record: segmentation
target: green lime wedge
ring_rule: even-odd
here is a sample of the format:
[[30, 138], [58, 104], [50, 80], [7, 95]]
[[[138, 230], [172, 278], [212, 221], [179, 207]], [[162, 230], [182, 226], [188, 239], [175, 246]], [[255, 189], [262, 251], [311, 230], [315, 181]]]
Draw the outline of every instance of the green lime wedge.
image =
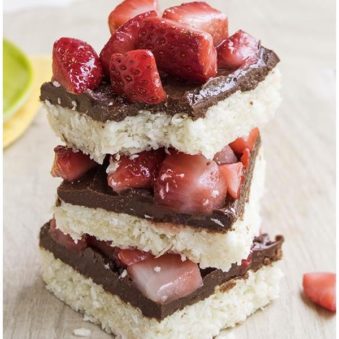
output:
[[21, 108], [29, 96], [33, 81], [33, 73], [31, 63], [25, 54], [13, 44], [7, 40], [3, 38], [3, 119], [5, 123], [19, 108]]

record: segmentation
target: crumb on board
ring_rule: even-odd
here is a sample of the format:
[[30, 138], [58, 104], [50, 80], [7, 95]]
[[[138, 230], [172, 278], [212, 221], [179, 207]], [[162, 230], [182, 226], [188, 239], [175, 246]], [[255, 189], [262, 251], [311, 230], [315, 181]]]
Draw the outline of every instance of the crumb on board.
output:
[[91, 335], [91, 331], [90, 329], [82, 328], [76, 328], [78, 329], [74, 329], [73, 332], [74, 335], [80, 337], [89, 337]]

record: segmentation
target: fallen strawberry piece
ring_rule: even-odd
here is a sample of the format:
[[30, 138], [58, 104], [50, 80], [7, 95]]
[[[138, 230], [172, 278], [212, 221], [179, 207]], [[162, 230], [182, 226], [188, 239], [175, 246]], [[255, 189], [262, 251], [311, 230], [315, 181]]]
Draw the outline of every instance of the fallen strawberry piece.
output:
[[103, 69], [99, 58], [97, 54], [91, 46], [85, 42], [77, 39], [69, 38], [61, 38], [54, 43], [53, 50], [53, 60], [52, 64], [53, 72], [53, 78], [66, 88], [67, 91], [78, 94], [84, 92], [88, 89], [95, 89], [101, 82], [103, 75]]
[[140, 262], [130, 266], [128, 266], [127, 270], [134, 283], [143, 294], [148, 298], [158, 303], [164, 304], [186, 296], [192, 293], [203, 285], [201, 274], [198, 265], [188, 260], [182, 261], [180, 255], [172, 254], [166, 254], [156, 258], [151, 258]]
[[176, 21], [182, 24], [186, 24], [193, 28], [204, 31], [212, 35], [215, 47], [228, 37], [228, 20], [225, 14], [213, 8], [205, 2], [190, 2], [186, 3], [166, 9], [163, 14], [163, 18], [164, 18]]
[[225, 180], [226, 180], [227, 190], [228, 193], [232, 198], [237, 199], [240, 197], [240, 189], [241, 181], [243, 173], [243, 165], [240, 161], [238, 163], [222, 165], [219, 167], [222, 174]]
[[257, 60], [258, 56], [260, 42], [252, 36], [241, 30], [239, 30], [231, 36], [218, 46], [217, 50], [218, 52], [218, 67], [220, 68], [235, 69], [241, 67], [245, 62], [248, 64], [253, 63]]
[[240, 161], [241, 159], [241, 161], [244, 166], [244, 168], [248, 168], [248, 167], [250, 163], [251, 153], [249, 149], [250, 148], [245, 148], [242, 155]]
[[260, 133], [258, 128], [253, 128], [255, 129], [252, 129], [248, 135], [248, 136], [241, 137], [236, 139], [235, 141], [230, 144], [230, 146], [234, 152], [238, 154], [242, 154], [247, 147], [250, 151], [252, 151], [254, 146], [255, 146], [257, 139]]
[[112, 35], [102, 50], [100, 54], [100, 58], [105, 74], [109, 76], [109, 66], [111, 57], [113, 53], [124, 53], [128, 51], [136, 49], [136, 44], [140, 29], [141, 24], [146, 17], [150, 17], [157, 16], [157, 12], [153, 11], [149, 11], [138, 15], [133, 18], [129, 20], [116, 30]]
[[214, 156], [214, 161], [219, 165], [236, 163], [237, 161], [238, 163], [238, 159], [234, 153], [232, 149], [229, 145], [227, 145], [219, 152]]
[[123, 54], [119, 53], [114, 53], [111, 58], [110, 65], [110, 73], [111, 85], [115, 93], [119, 94], [123, 94], [132, 102], [136, 102], [150, 104], [157, 104], [166, 100], [166, 93], [163, 88], [154, 57], [151, 51], [145, 50], [133, 50]]
[[336, 313], [336, 273], [307, 273], [303, 275], [303, 287], [304, 293], [310, 300], [328, 310]]
[[154, 181], [165, 155], [163, 149], [161, 149], [154, 151], [146, 151], [130, 156], [121, 156], [119, 160], [115, 160], [113, 156], [110, 157], [110, 164], [107, 170], [108, 174], [107, 180], [108, 184], [114, 191], [118, 193], [131, 188], [153, 188]]
[[74, 151], [70, 148], [58, 145], [54, 150], [55, 154], [54, 161], [51, 172], [52, 177], [60, 177], [67, 181], [73, 181], [78, 179], [91, 169], [98, 165], [86, 155], [80, 151]]
[[143, 261], [147, 259], [153, 258], [153, 255], [148, 252], [141, 251], [136, 249], [119, 249], [118, 252], [118, 257], [121, 262], [126, 266], [130, 266], [139, 262]]
[[201, 155], [189, 155], [178, 152], [172, 152], [163, 162], [156, 180], [154, 191], [155, 201], [160, 204], [176, 212], [192, 214], [210, 214], [215, 209], [221, 207], [224, 203], [227, 190], [225, 181], [220, 173], [218, 165], [214, 161], [210, 161]]
[[170, 74], [184, 79], [203, 83], [217, 74], [217, 61], [216, 50], [213, 44], [213, 40], [210, 34], [200, 31], [194, 29], [171, 20], [156, 18], [147, 18], [141, 27], [137, 47], [152, 50], [156, 60], [159, 69], [164, 71]]
[[59, 244], [63, 246], [69, 250], [79, 251], [84, 250], [87, 246], [86, 236], [83, 236], [80, 240], [74, 241], [70, 235], [64, 233], [59, 229], [57, 227], [55, 219], [50, 220], [50, 225], [49, 232], [52, 238]]
[[157, 11], [158, 5], [157, 0], [125, 0], [116, 7], [110, 14], [108, 20], [109, 28], [112, 35], [118, 28], [129, 20], [142, 13], [150, 11]]

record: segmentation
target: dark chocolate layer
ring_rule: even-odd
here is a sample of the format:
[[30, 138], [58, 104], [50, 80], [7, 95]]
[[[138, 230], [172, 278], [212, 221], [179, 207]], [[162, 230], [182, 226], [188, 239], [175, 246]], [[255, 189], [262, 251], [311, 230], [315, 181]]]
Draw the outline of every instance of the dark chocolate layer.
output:
[[140, 110], [147, 110], [153, 112], [165, 112], [171, 115], [178, 113], [186, 114], [194, 119], [204, 117], [209, 107], [226, 98], [238, 90], [243, 91], [248, 91], [256, 88], [259, 82], [263, 81], [268, 73], [274, 68], [279, 61], [278, 57], [274, 52], [261, 46], [258, 61], [250, 66], [242, 67], [234, 71], [220, 70], [217, 76], [212, 78], [202, 85], [188, 83], [168, 77], [162, 77], [162, 82], [168, 97], [166, 102], [158, 105], [149, 105], [137, 103], [131, 103], [125, 98], [113, 93], [109, 83], [104, 82], [95, 91], [89, 90], [82, 94], [78, 95], [67, 92], [63, 86], [54, 86], [52, 82], [47, 82], [42, 85], [41, 90], [40, 100], [44, 101], [47, 100], [53, 104], [68, 108], [74, 109], [89, 116], [94, 120], [103, 122], [108, 121], [121, 121], [128, 116], [136, 116]]
[[68, 250], [64, 247], [53, 240], [49, 233], [49, 222], [41, 228], [40, 235], [40, 246], [54, 254], [54, 256], [70, 266], [83, 275], [92, 279], [95, 283], [100, 285], [108, 292], [119, 297], [124, 301], [140, 309], [144, 316], [161, 320], [188, 305], [191, 305], [206, 298], [214, 293], [215, 287], [222, 285], [223, 291], [234, 286], [226, 283], [235, 278], [246, 278], [246, 273], [250, 270], [255, 271], [259, 269], [263, 266], [280, 259], [282, 255], [282, 244], [284, 240], [282, 236], [278, 236], [271, 242], [267, 234], [263, 234], [254, 239], [252, 249], [251, 260], [246, 264], [239, 266], [234, 264], [228, 272], [223, 272], [220, 270], [212, 268], [201, 270], [203, 281], [203, 286], [191, 294], [180, 299], [164, 304], [158, 304], [147, 298], [139, 291], [128, 276], [120, 277], [122, 270], [115, 262], [106, 257], [96, 249], [89, 247], [82, 251], [78, 251]]

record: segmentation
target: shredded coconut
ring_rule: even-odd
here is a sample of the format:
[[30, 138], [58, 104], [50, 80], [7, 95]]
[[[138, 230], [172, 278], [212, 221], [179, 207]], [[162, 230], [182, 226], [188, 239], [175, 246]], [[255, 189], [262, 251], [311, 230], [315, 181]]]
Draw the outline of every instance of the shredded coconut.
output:
[[52, 83], [54, 87], [60, 87], [61, 86], [59, 82], [54, 80]]
[[122, 279], [123, 278], [127, 276], [127, 270], [126, 269], [124, 270], [123, 271], [119, 277], [120, 278]]
[[155, 268], [154, 266], [154, 271], [158, 273], [159, 272], [161, 271], [161, 267], [160, 266], [156, 266]]
[[80, 337], [89, 337], [91, 335], [91, 331], [90, 329], [82, 328], [77, 328], [79, 329], [74, 329], [73, 332], [74, 335]]

